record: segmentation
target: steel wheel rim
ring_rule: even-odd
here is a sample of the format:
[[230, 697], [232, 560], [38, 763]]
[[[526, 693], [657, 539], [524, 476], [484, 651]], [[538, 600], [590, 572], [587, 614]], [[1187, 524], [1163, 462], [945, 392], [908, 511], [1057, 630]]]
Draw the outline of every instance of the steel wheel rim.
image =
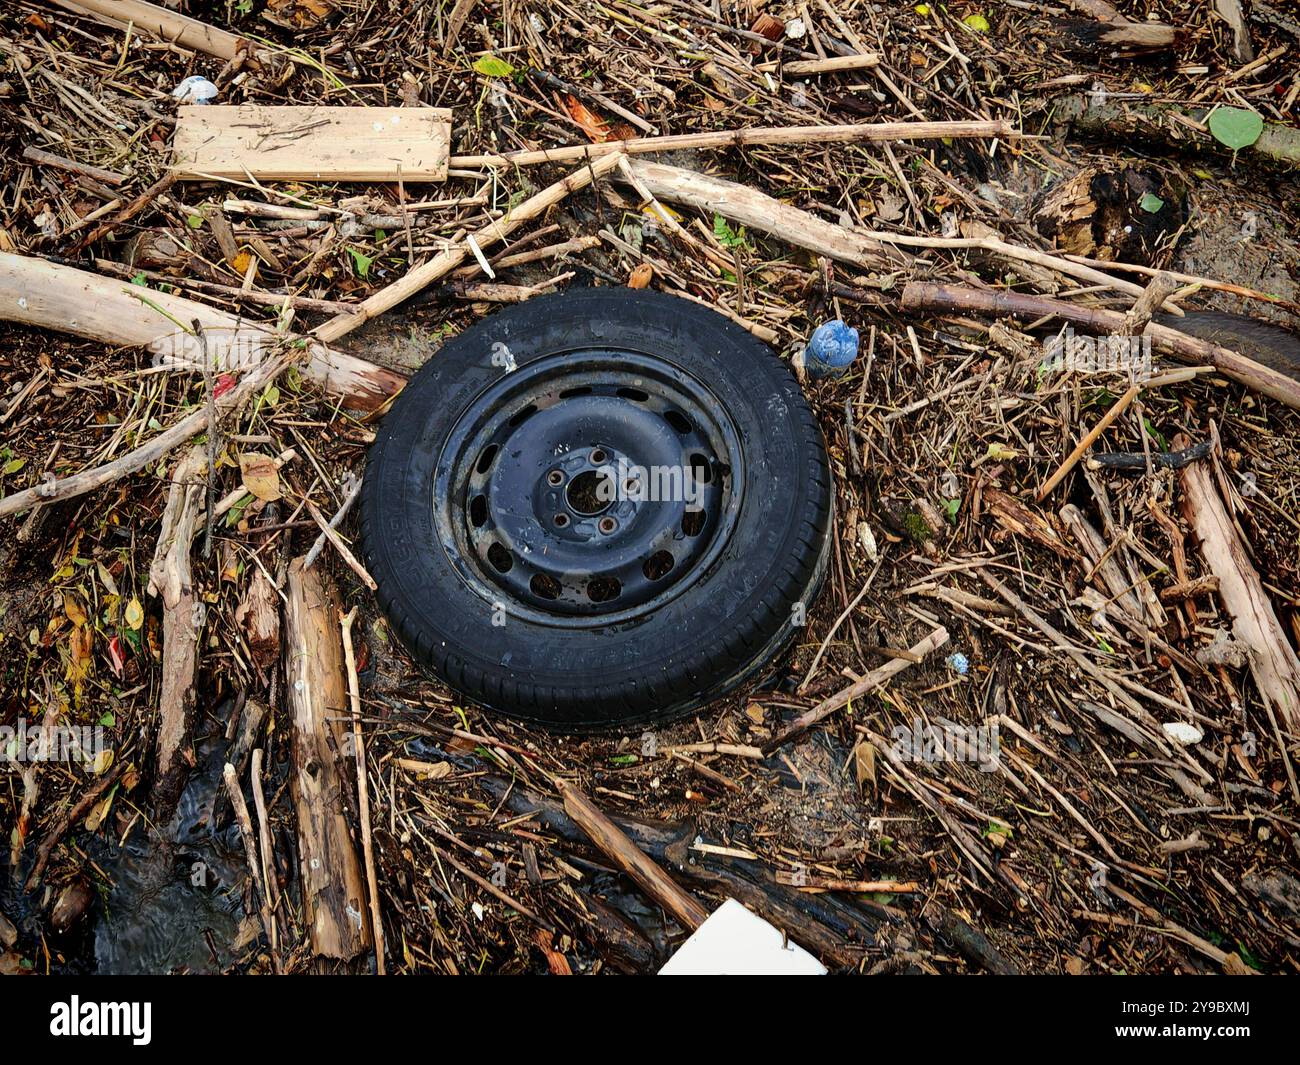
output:
[[435, 467], [434, 520], [440, 543], [457, 574], [497, 612], [553, 627], [589, 628], [637, 618], [662, 607], [697, 582], [725, 548], [739, 513], [745, 474], [737, 427], [710, 388], [679, 366], [651, 353], [609, 349], [585, 349], [547, 355], [504, 375], [475, 396], [449, 435]]

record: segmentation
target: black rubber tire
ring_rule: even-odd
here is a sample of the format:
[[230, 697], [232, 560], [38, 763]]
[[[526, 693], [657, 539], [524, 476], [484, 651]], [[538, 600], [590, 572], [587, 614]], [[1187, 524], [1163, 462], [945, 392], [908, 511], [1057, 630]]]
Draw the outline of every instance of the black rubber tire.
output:
[[[825, 447], [816, 421], [790, 369], [767, 347], [727, 319], [697, 304], [650, 291], [586, 289], [535, 299], [491, 315], [448, 343], [412, 378], [384, 419], [368, 459], [360, 505], [363, 558], [377, 585], [380, 606], [410, 653], [458, 692], [501, 713], [559, 731], [609, 731], [678, 717], [736, 687], [782, 648], [808, 611], [824, 574], [829, 541], [831, 486]], [[693, 584], [649, 615], [596, 628], [557, 629], [512, 616], [501, 626], [492, 625], [492, 606], [454, 570], [434, 529], [433, 479], [442, 444], [473, 399], [505, 372], [487, 356], [497, 342], [507, 345], [519, 368], [543, 356], [579, 348], [612, 348], [658, 355], [707, 383], [739, 430], [746, 464], [740, 510], [725, 550]]]

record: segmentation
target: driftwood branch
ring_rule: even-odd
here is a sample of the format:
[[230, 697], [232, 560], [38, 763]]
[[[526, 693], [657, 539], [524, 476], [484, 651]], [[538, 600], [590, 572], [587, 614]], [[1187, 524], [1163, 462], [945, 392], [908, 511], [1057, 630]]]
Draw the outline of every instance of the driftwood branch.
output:
[[[197, 321], [202, 327], [212, 368], [219, 372], [245, 369], [264, 361], [286, 339], [263, 323], [251, 322], [214, 307], [181, 297], [40, 259], [0, 252], [0, 319], [70, 334], [116, 346], [142, 347], [153, 353], [160, 364], [203, 369], [203, 348], [190, 323]], [[404, 386], [406, 378], [320, 343], [308, 343], [303, 369], [305, 376], [353, 409], [373, 412]]]
[[482, 249], [505, 238], [525, 223], [541, 215], [573, 193], [591, 184], [615, 168], [624, 157], [621, 153], [604, 155], [519, 204], [504, 217], [493, 221], [428, 261], [412, 269], [400, 279], [375, 293], [358, 305], [356, 313], [340, 315], [330, 319], [314, 331], [315, 337], [327, 343], [334, 341], [373, 318], [399, 304], [457, 268], [473, 254], [471, 242]]
[[790, 244], [836, 260], [867, 268], [900, 268], [909, 260], [906, 254], [887, 248], [878, 241], [789, 205], [745, 185], [686, 169], [639, 160], [630, 164], [631, 175], [618, 179], [630, 183], [634, 180], [655, 198], [714, 213]]
[[499, 154], [451, 156], [451, 167], [508, 167], [599, 158], [612, 153], [639, 154], [747, 146], [771, 146], [801, 144], [863, 143], [952, 138], [1009, 138], [1016, 135], [1016, 128], [1006, 120], [985, 121], [906, 122], [754, 128], [657, 137], [648, 137]]
[[909, 658], [896, 658], [869, 672], [858, 681], [825, 700], [790, 723], [766, 742], [761, 749], [764, 755], [769, 755], [810, 727], [853, 700], [869, 693], [946, 643], [950, 637], [946, 628], [938, 627], [909, 650]]

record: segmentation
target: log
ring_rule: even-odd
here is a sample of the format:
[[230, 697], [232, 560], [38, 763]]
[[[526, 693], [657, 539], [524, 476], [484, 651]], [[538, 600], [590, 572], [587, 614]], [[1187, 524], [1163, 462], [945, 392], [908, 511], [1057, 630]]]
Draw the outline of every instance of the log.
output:
[[[1233, 636], [1248, 648], [1250, 669], [1263, 702], [1289, 732], [1300, 735], [1300, 659], [1290, 644], [1254, 566], [1210, 474], [1203, 464], [1192, 464], [1179, 472], [1183, 514], [1195, 533], [1208, 569], [1218, 579], [1220, 600], [1231, 619]], [[1174, 447], [1186, 446], [1186, 438], [1181, 436], [1174, 441]]]
[[[1124, 313], [1080, 306], [1067, 301], [1009, 292], [923, 282], [910, 282], [904, 288], [901, 307], [908, 312], [971, 313], [1035, 320], [1049, 315], [1090, 329], [1099, 335], [1112, 334], [1123, 327]], [[1165, 325], [1151, 323], [1144, 333], [1151, 338], [1153, 348], [1192, 365], [1209, 365], [1243, 385], [1300, 410], [1300, 383], [1287, 375], [1215, 343], [1191, 336]]]
[[189, 767], [181, 752], [189, 738], [194, 711], [198, 648], [206, 610], [194, 591], [191, 564], [191, 547], [205, 496], [208, 460], [206, 446], [195, 445], [175, 464], [155, 553], [149, 572], [148, 593], [163, 598], [163, 639], [162, 674], [154, 768], [153, 797], [157, 813], [165, 821], [179, 799]]
[[[263, 325], [248, 321], [208, 305], [37, 258], [0, 252], [0, 319], [70, 334], [116, 346], [137, 346], [149, 349], [160, 363], [202, 367], [202, 348], [189, 325], [196, 319], [202, 324], [209, 350], [219, 369], [239, 369], [259, 363], [273, 346], [283, 342], [283, 336]], [[404, 384], [406, 378], [320, 343], [310, 343], [303, 374], [352, 409], [369, 412], [383, 406]]]
[[[1202, 132], [1211, 109], [1204, 107], [1184, 108], [1168, 104], [1142, 104], [1131, 101], [1115, 102], [1107, 101], [1097, 102], [1081, 94], [1073, 94], [1058, 101], [1053, 116], [1056, 121], [1072, 123], [1078, 129], [1128, 142], [1135, 138], [1178, 148], [1189, 148], [1199, 154], [1229, 152], [1208, 131]], [[1280, 123], [1265, 121], [1263, 132], [1255, 143], [1242, 151], [1291, 167], [1300, 166], [1300, 130]]]
[[[858, 898], [842, 898], [832, 893], [810, 893], [779, 883], [769, 865], [691, 849], [701, 830], [689, 821], [672, 824], [612, 815], [610, 819], [640, 850], [679, 879], [702, 891], [737, 899], [829, 965], [857, 967], [886, 924], [897, 922], [906, 927], [905, 916]], [[501, 807], [517, 814], [536, 814], [539, 825], [570, 843], [583, 842], [589, 839], [560, 803], [514, 781], [489, 774], [480, 775], [476, 783]]]
[[370, 949], [372, 940], [363, 872], [344, 812], [349, 776], [341, 767], [348, 708], [341, 633], [337, 624], [338, 600], [332, 584], [319, 568], [305, 569], [300, 557], [289, 564], [284, 632], [285, 687], [292, 724], [292, 794], [297, 816], [303, 906], [312, 952], [318, 956], [348, 960]]

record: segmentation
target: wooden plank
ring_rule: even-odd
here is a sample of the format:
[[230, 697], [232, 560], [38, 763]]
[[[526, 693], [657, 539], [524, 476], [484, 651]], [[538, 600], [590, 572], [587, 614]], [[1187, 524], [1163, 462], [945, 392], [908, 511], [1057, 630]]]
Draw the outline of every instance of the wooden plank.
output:
[[173, 166], [183, 179], [257, 178], [271, 180], [378, 181], [444, 181], [448, 170], [451, 111], [442, 108], [227, 105], [191, 105], [178, 107]]

